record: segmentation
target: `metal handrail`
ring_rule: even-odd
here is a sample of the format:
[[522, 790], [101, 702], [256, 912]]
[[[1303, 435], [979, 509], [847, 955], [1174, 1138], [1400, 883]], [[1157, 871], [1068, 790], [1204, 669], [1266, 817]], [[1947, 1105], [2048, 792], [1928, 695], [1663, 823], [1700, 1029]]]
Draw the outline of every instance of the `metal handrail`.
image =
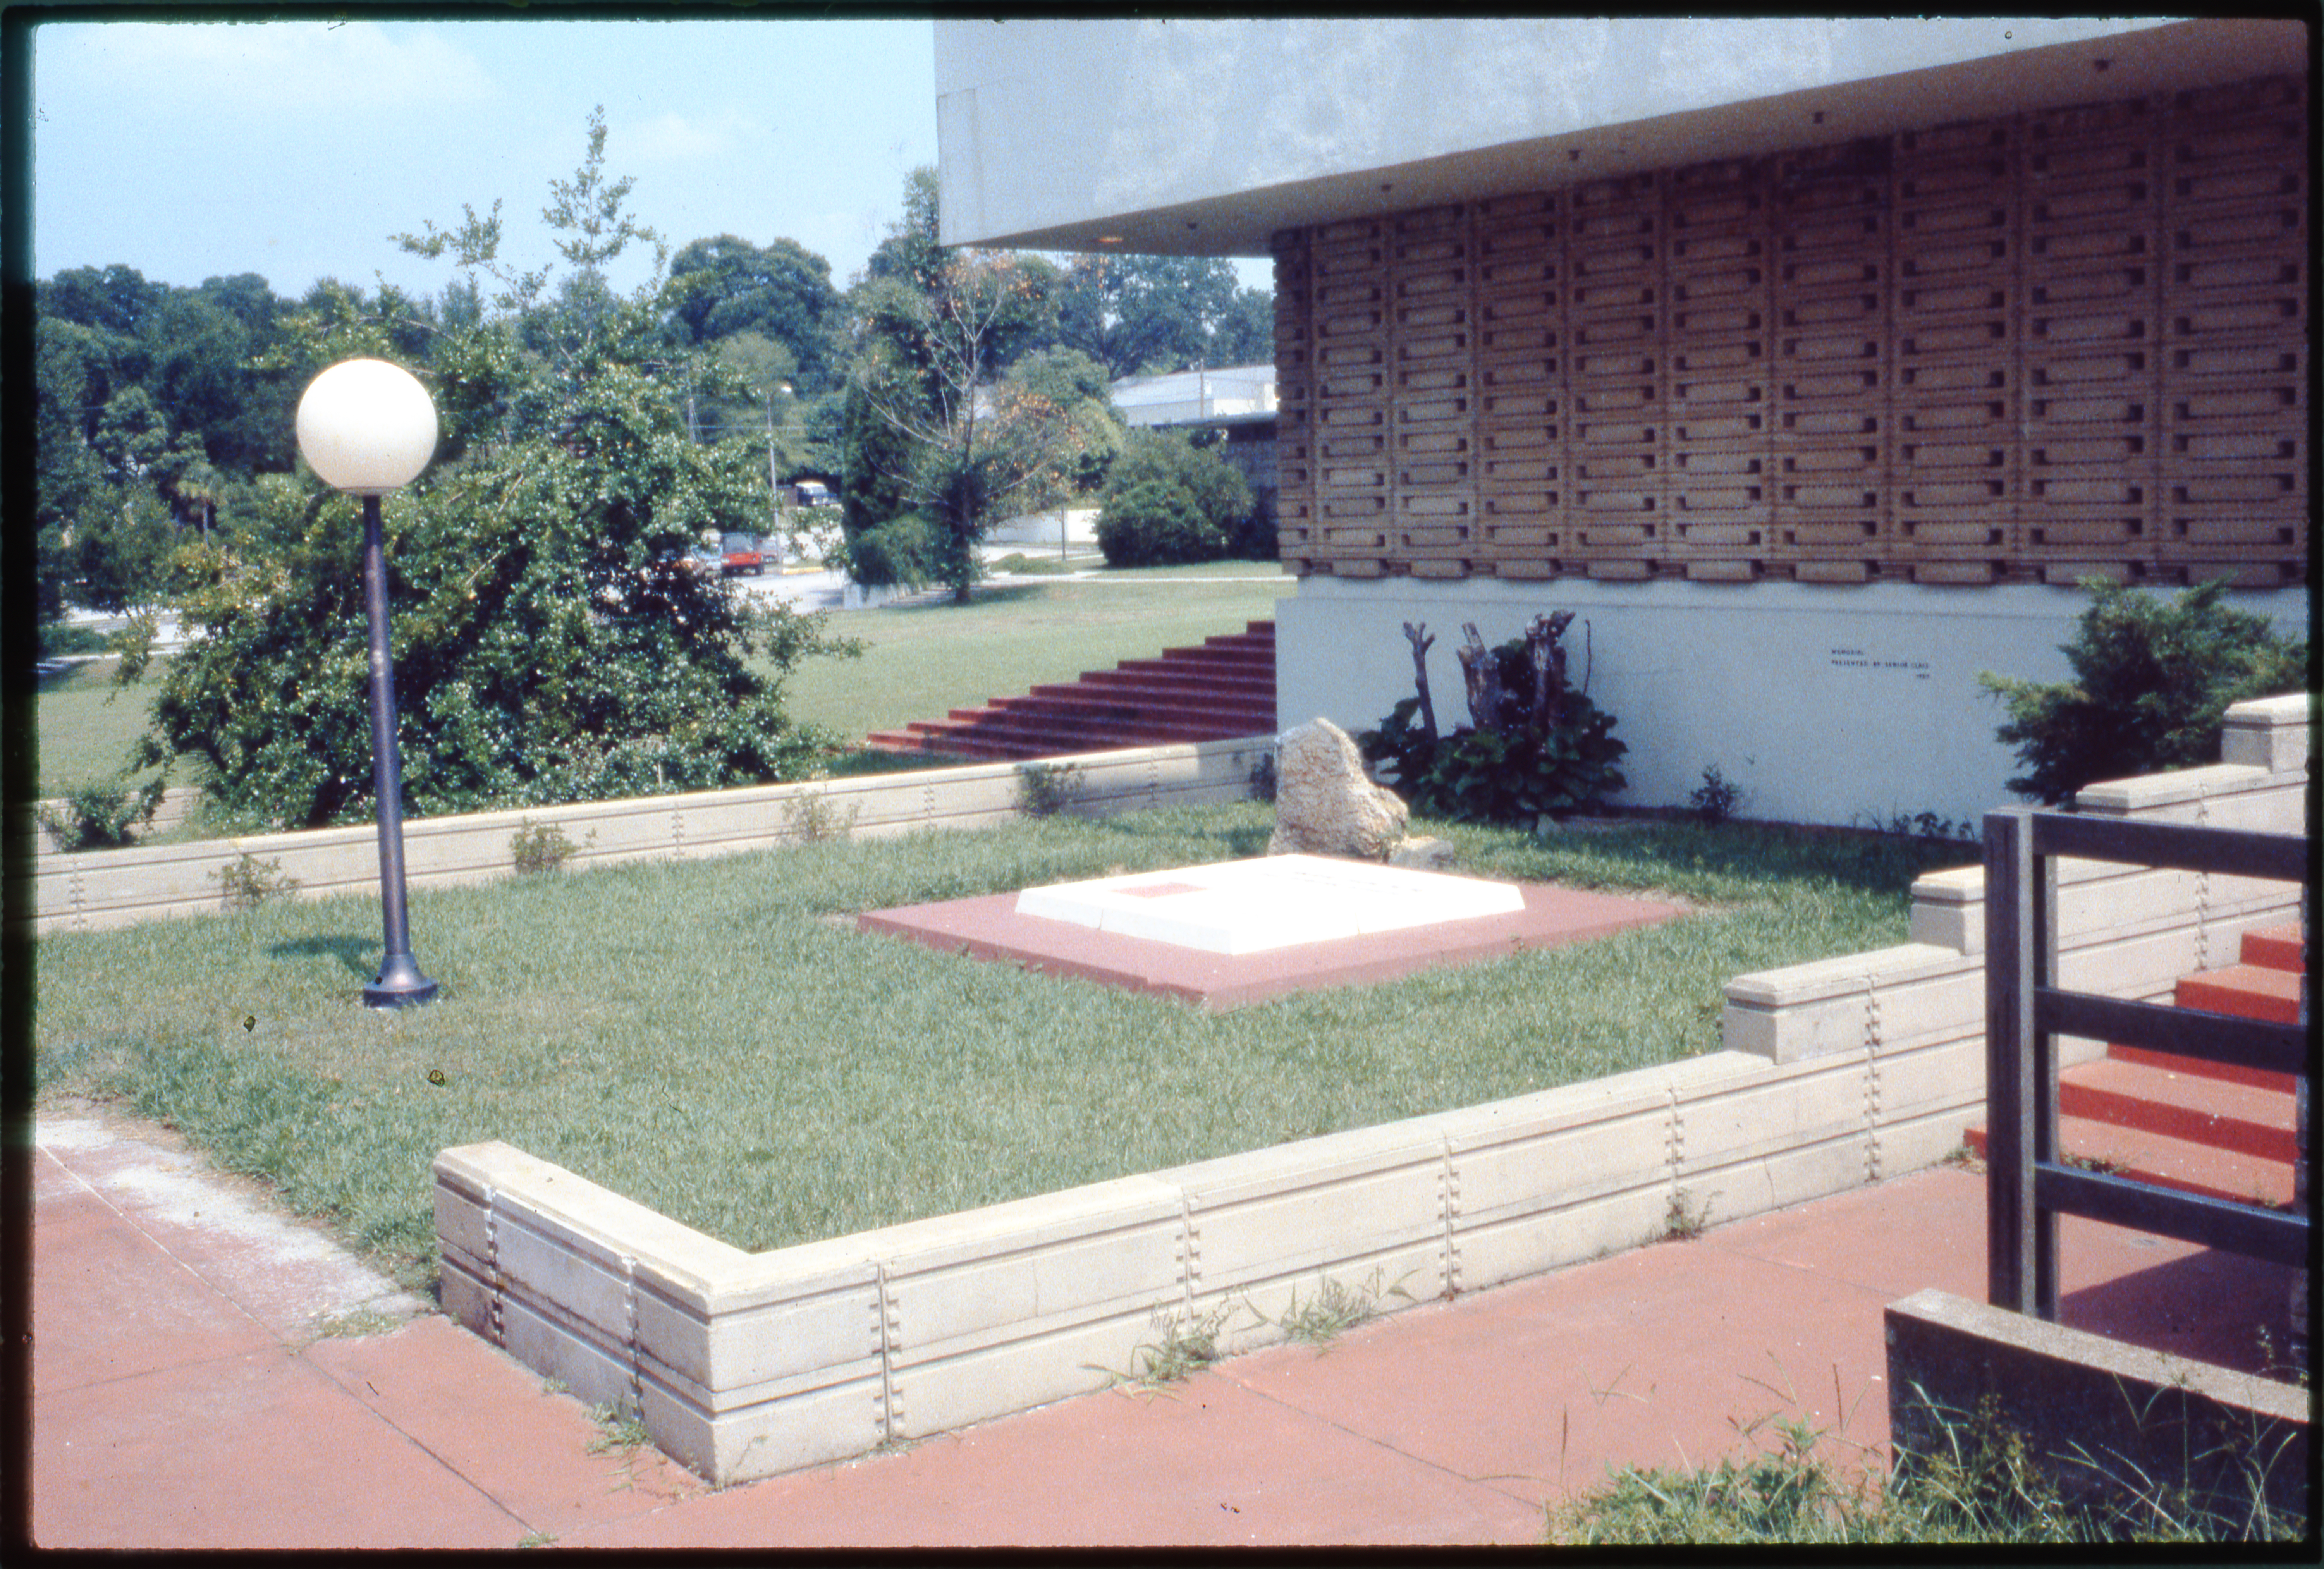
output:
[[[2197, 1195], [2064, 1164], [2058, 1145], [2058, 1076], [2054, 1041], [2059, 1035], [2089, 1036], [2220, 1063], [2312, 1076], [2305, 982], [2297, 1025], [2282, 1025], [2095, 995], [2057, 987], [2055, 858], [2061, 856], [2310, 884], [2308, 842], [2303, 836], [2124, 821], [2022, 809], [1987, 814], [1984, 825], [1987, 916], [1987, 1033], [1988, 1297], [1991, 1304], [2053, 1321], [2058, 1314], [2057, 1216], [2075, 1214], [2300, 1267], [2309, 1260], [2310, 1216]], [[2317, 1130], [2303, 1096], [2298, 1134], [2304, 1169], [2315, 1166]]]

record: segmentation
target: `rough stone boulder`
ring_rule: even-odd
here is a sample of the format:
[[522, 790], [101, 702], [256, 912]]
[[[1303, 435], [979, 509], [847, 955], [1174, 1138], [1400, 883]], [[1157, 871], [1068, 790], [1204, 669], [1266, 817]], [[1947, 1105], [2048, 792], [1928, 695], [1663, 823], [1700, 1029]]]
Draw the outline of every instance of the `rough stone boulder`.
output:
[[1277, 824], [1268, 853], [1333, 854], [1385, 862], [1404, 842], [1407, 811], [1401, 798], [1370, 781], [1352, 738], [1328, 720], [1320, 718], [1285, 734], [1278, 748], [1277, 793]]

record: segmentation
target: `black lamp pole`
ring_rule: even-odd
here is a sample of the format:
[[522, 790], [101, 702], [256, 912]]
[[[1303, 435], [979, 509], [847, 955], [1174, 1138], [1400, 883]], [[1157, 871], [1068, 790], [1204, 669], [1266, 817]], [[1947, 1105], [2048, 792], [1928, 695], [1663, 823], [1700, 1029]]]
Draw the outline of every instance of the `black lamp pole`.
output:
[[362, 990], [366, 1007], [396, 1008], [424, 1004], [435, 999], [439, 984], [421, 973], [411, 952], [408, 925], [401, 818], [400, 752], [392, 658], [380, 496], [374, 493], [364, 494], [364, 583], [369, 625], [369, 688], [372, 714], [374, 781], [385, 953], [378, 976]]

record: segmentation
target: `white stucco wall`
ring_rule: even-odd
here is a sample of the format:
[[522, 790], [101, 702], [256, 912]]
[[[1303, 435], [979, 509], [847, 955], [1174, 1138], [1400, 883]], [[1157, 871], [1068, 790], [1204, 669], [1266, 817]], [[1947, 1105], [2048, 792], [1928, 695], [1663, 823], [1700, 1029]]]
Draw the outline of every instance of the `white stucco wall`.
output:
[[[1629, 788], [1618, 804], [1683, 806], [1711, 766], [1746, 790], [1745, 816], [1838, 825], [1926, 811], [1965, 821], [2014, 802], [2004, 783], [2017, 769], [2014, 752], [1993, 738], [2004, 713], [1976, 684], [1980, 670], [2052, 681], [2070, 674], [2061, 651], [2088, 600], [2080, 591], [2035, 586], [1948, 588], [1911, 586], [1600, 584], [1580, 579], [1538, 583], [1307, 580], [1277, 607], [1277, 724], [1286, 728], [1324, 715], [1351, 733], [1374, 726], [1414, 686], [1406, 622], [1423, 623], [1436, 641], [1429, 655], [1432, 693], [1441, 727], [1468, 723], [1456, 648], [1470, 620], [1490, 646], [1517, 635], [1535, 614], [1572, 609], [1570, 677], [1589, 676], [1591, 700], [1616, 715]], [[2231, 605], [2272, 617], [2280, 632], [2306, 633], [2310, 608], [2301, 593], [2234, 594]]]
[[2112, 18], [1654, 18], [938, 21], [936, 63], [944, 239], [948, 243], [1004, 243], [1092, 249], [1118, 230], [1123, 250], [1260, 254], [1272, 227], [1542, 186], [1545, 175], [1580, 178], [1720, 155], [1827, 143], [2051, 102], [2075, 102], [2306, 66], [2301, 24]]

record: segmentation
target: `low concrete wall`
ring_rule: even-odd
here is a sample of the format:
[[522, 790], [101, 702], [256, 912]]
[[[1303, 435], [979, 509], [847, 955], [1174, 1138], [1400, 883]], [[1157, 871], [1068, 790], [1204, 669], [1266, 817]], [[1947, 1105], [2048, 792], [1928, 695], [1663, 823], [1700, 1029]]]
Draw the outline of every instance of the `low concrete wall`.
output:
[[1179, 1324], [1219, 1315], [1221, 1349], [1233, 1352], [1285, 1338], [1278, 1321], [1332, 1282], [1387, 1309], [1480, 1288], [1663, 1237], [1675, 1210], [1718, 1222], [1757, 1214], [1935, 1159], [1960, 1140], [1951, 1086], [1976, 1071], [1974, 1051], [1892, 1044], [1879, 1052], [1780, 1066], [1735, 1052], [755, 1255], [715, 1241], [565, 1170], [497, 1141], [442, 1151], [434, 1167], [445, 1311], [586, 1401], [632, 1406], [662, 1448], [719, 1484], [824, 1463], [1102, 1387]]
[[[1932, 1164], [1957, 1147], [1983, 1099], [1982, 927], [1973, 872], [1941, 873], [1915, 888], [1914, 935], [1947, 938], [1736, 979], [1728, 988], [1727, 1050], [1662, 1067], [755, 1255], [710, 1239], [566, 1170], [496, 1141], [442, 1151], [434, 1168], [445, 1310], [586, 1400], [633, 1407], [660, 1446], [720, 1484], [825, 1463], [1098, 1388], [1180, 1325], [1221, 1315], [1220, 1346], [1236, 1352], [1281, 1338], [1285, 1313], [1333, 1283], [1388, 1310], [1540, 1272], [1666, 1235], [1675, 1215], [1736, 1220]], [[2081, 984], [2094, 967], [2160, 992], [2244, 928], [2283, 918], [2276, 892], [2108, 867], [2070, 867], [2062, 900]], [[2307, 747], [2282, 742], [2307, 716], [2298, 699], [2243, 725], [2282, 767], [2241, 763], [2093, 789], [2087, 808], [2116, 798], [2129, 815], [2190, 811], [2247, 826], [2299, 831]]]
[[1893, 1444], [1900, 1473], [1954, 1454], [1954, 1433], [1966, 1444], [1982, 1403], [2004, 1429], [2024, 1435], [2029, 1457], [2070, 1499], [2130, 1503], [2139, 1493], [2184, 1483], [2200, 1498], [2215, 1498], [2234, 1518], [2258, 1495], [2278, 1511], [2310, 1518], [2313, 1410], [2309, 1390], [2129, 1344], [1930, 1289], [1887, 1306], [1884, 1320]]
[[[181, 826], [199, 798], [199, 789], [189, 787], [171, 787], [164, 790], [152, 817], [146, 824], [132, 832], [135, 839], [149, 838]], [[42, 854], [57, 854], [60, 848], [58, 835], [43, 823], [37, 826], [38, 850]], [[66, 804], [64, 798], [52, 798], [37, 803], [39, 808], [61, 809]]]
[[[1024, 764], [996, 763], [780, 785], [406, 820], [407, 886], [417, 888], [482, 881], [513, 872], [512, 839], [525, 824], [554, 826], [576, 845], [572, 868], [643, 859], [692, 859], [772, 847], [804, 838], [806, 815], [817, 810], [864, 837], [931, 828], [991, 826], [1018, 816]], [[379, 874], [377, 829], [360, 826], [37, 857], [32, 918], [34, 934], [108, 928], [167, 916], [221, 909], [219, 873], [246, 854], [272, 863], [309, 897], [376, 890]], [[1037, 766], [1075, 770], [1076, 810], [1099, 812], [1247, 798], [1253, 770], [1274, 752], [1273, 735], [1245, 739], [1122, 750], [1044, 760]]]
[[[1925, 875], [1914, 883], [1909, 944], [1737, 977], [1725, 988], [1724, 1044], [1781, 1062], [1874, 1049], [1886, 1038], [1981, 1042], [1984, 1025], [1984, 893], [1981, 864]], [[2167, 1001], [2181, 976], [2236, 963], [2241, 933], [2297, 918], [2301, 894], [2297, 885], [2061, 858], [2057, 869], [2059, 982], [2069, 988], [2139, 1001]], [[2231, 711], [2221, 764], [2090, 786], [2077, 796], [2077, 808], [2094, 817], [2306, 834], [2309, 699], [2296, 696], [2239, 704]], [[2080, 1060], [2103, 1050], [2104, 1042], [2061, 1038], [2061, 1061]], [[1963, 1108], [1982, 1106], [1981, 1065], [1964, 1086]]]

